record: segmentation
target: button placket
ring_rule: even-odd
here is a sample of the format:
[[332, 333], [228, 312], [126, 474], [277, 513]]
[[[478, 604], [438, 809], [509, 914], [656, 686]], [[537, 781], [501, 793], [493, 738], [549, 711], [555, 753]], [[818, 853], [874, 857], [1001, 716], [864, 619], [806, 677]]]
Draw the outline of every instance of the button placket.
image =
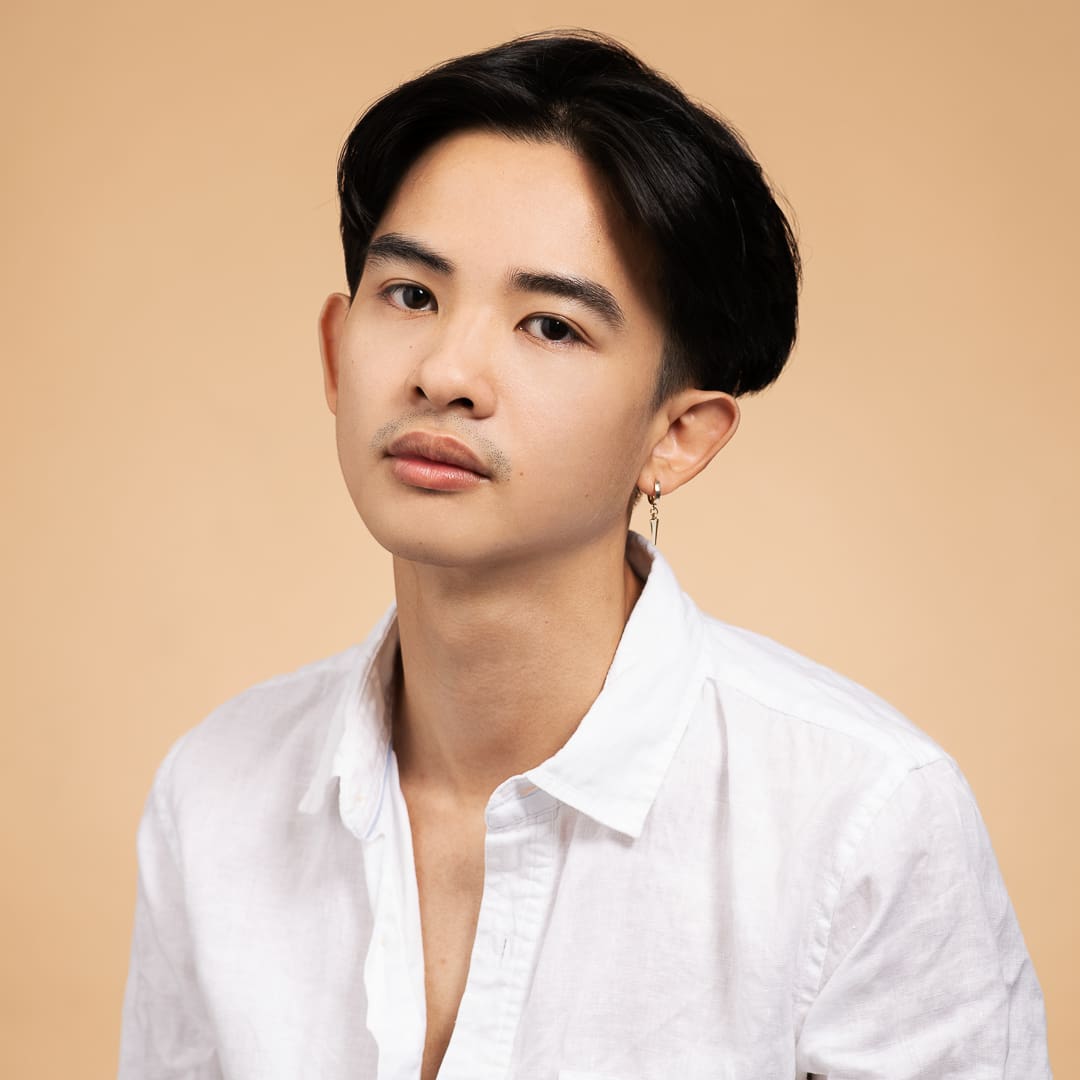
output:
[[[413, 857], [406, 808], [396, 772], [396, 760], [391, 754], [387, 760], [387, 774], [376, 812], [364, 841], [365, 867], [373, 916], [373, 933], [363, 973], [368, 1004], [367, 1025], [379, 1049], [378, 1080], [413, 1080], [420, 1070], [424, 1040], [424, 1010], [422, 959], [420, 953], [420, 926]], [[404, 933], [402, 919], [412, 922], [412, 932]]]
[[478, 926], [466, 985], [452, 1039], [440, 1071], [440, 1080], [501, 1080], [509, 1071], [515, 1035], [529, 988], [553, 887], [555, 799], [527, 784], [527, 793], [488, 807], [485, 847], [485, 878]]

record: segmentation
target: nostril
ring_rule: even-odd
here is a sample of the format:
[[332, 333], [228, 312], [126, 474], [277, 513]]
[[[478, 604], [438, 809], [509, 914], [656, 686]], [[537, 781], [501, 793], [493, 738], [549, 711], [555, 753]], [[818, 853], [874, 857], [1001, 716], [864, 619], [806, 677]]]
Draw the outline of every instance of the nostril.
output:
[[416, 384], [413, 388], [413, 392], [419, 400], [436, 403], [446, 401], [446, 406], [461, 406], [470, 411], [475, 410], [475, 403], [474, 399], [464, 396], [456, 397], [448, 401], [443, 396], [438, 394], [432, 395], [426, 392], [422, 385]]

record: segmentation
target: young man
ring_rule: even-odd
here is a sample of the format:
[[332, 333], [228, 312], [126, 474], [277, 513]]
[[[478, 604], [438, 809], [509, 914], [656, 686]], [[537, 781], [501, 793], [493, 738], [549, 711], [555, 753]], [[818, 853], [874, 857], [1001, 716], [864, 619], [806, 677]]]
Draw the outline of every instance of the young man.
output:
[[627, 530], [632, 502], [643, 492], [654, 507], [699, 473], [736, 432], [739, 395], [760, 390], [778, 376], [794, 341], [799, 265], [790, 230], [749, 152], [730, 130], [619, 46], [593, 35], [533, 36], [450, 62], [389, 93], [360, 120], [342, 152], [339, 175], [348, 293], [330, 296], [320, 317], [324, 383], [345, 480], [363, 522], [393, 557], [397, 602], [363, 644], [258, 685], [225, 704], [173, 746], [156, 776], [139, 833], [140, 879], [119, 1073], [124, 1080], [249, 1080], [697, 1078], [1048, 1077], [1042, 996], [972, 795], [952, 759], [869, 691], [765, 639], [698, 611], [654, 545]]

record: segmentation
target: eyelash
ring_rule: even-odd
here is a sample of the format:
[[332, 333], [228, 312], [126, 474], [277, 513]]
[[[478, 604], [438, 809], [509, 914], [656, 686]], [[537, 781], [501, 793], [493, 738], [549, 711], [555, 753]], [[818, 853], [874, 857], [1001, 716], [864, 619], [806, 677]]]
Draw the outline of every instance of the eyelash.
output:
[[[530, 335], [547, 345], [565, 348], [586, 344], [585, 338], [567, 321], [559, 316], [544, 314], [534, 314], [521, 321], [521, 326], [537, 320], [548, 319], [565, 327], [570, 336], [564, 340], [557, 340], [546, 338], [538, 334]], [[409, 282], [399, 282], [387, 286], [379, 291], [379, 297], [396, 309], [408, 313], [422, 313], [439, 308], [410, 308], [394, 298], [400, 290], [415, 289], [427, 294], [430, 302], [435, 300], [434, 294], [428, 288]]]

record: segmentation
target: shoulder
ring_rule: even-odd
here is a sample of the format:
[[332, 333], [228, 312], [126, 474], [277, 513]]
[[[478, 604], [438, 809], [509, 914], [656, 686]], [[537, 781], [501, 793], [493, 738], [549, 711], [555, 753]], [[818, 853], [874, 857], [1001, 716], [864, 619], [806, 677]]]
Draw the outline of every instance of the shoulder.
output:
[[737, 726], [744, 724], [759, 725], [767, 716], [770, 729], [783, 731], [793, 741], [846, 747], [849, 752], [890, 761], [901, 773], [937, 762], [952, 760], [942, 747], [891, 704], [861, 684], [764, 635], [728, 624], [704, 613], [706, 677], [720, 697], [727, 720]]
[[[987, 831], [971, 787], [954, 758], [892, 705], [862, 685], [764, 636], [705, 616], [707, 680], [723, 740], [722, 768], [728, 797], [751, 827], [756, 845], [783, 852], [811, 907], [803, 923], [809, 935], [806, 947], [818, 959], [805, 990], [807, 1003], [823, 977], [854, 944], [869, 919], [893, 897], [949, 927], [950, 906], [969, 905], [967, 923], [987, 939], [977, 946], [990, 956], [996, 948], [1018, 965], [1024, 957]], [[902, 945], [918, 938], [918, 931], [896, 931]]]
[[172, 743], [155, 776], [153, 788], [171, 804], [174, 812], [198, 805], [208, 808], [224, 798], [238, 803], [256, 790], [286, 792], [297, 800], [322, 751], [336, 706], [360, 658], [361, 646], [356, 645], [253, 684], [222, 703]]

